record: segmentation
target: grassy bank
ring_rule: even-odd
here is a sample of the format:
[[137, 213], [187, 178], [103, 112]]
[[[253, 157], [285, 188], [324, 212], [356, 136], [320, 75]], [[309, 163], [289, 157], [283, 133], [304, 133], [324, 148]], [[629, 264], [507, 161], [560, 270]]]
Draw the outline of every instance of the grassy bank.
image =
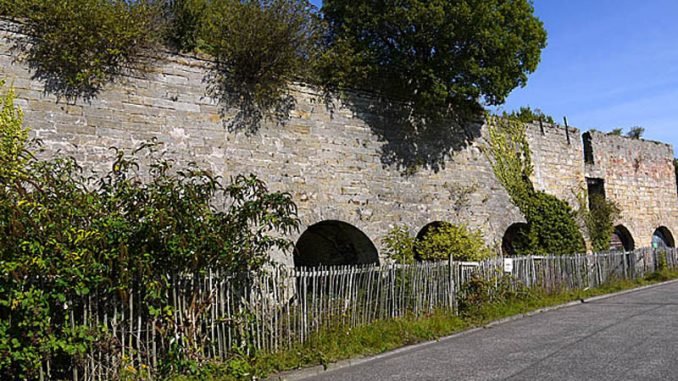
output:
[[417, 343], [433, 340], [504, 318], [534, 311], [543, 308], [674, 279], [678, 279], [678, 271], [664, 271], [651, 274], [644, 279], [633, 281], [623, 280], [611, 282], [602, 287], [594, 289], [561, 292], [552, 294], [532, 290], [523, 296], [483, 305], [458, 317], [444, 311], [439, 311], [420, 317], [410, 316], [403, 318], [380, 321], [367, 325], [350, 329], [339, 328], [314, 336], [307, 343], [279, 353], [262, 353], [255, 356], [239, 356], [224, 364], [203, 369], [201, 376], [176, 378], [173, 380], [238, 380], [265, 377], [278, 372], [318, 365], [325, 365], [345, 359], [374, 355]]

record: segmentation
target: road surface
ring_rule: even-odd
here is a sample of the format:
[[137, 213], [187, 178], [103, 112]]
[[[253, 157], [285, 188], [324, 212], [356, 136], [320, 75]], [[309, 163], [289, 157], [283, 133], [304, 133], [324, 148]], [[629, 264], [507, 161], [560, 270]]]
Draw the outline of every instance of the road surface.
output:
[[370, 380], [630, 380], [678, 380], [678, 283], [671, 283], [622, 295], [543, 313], [444, 340], [437, 343], [378, 358], [355, 366], [333, 370], [305, 380]]

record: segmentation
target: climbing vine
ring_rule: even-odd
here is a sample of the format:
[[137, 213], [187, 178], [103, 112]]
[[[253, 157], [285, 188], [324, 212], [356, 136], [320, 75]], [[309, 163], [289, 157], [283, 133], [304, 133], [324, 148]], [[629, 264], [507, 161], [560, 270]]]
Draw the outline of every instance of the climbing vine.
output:
[[527, 230], [517, 238], [521, 241], [515, 244], [517, 254], [569, 254], [581, 252], [585, 249], [583, 237], [578, 227], [573, 209], [564, 201], [542, 191], [535, 190], [530, 178], [533, 173], [533, 167], [527, 135], [526, 125], [516, 119], [488, 116], [489, 140], [485, 151], [491, 163], [496, 177], [507, 191], [512, 201], [521, 210], [527, 221]]

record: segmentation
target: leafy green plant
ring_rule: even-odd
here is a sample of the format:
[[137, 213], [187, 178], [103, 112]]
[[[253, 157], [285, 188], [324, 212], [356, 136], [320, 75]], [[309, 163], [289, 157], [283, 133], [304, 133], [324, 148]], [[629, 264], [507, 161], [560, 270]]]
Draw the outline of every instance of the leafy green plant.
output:
[[494, 0], [489, 1], [409, 0], [403, 1], [325, 0], [322, 11], [329, 26], [329, 47], [323, 57], [323, 63], [332, 83], [341, 88], [345, 87], [374, 90], [391, 99], [399, 99], [414, 103], [416, 111], [427, 113], [434, 108], [447, 110], [450, 106], [457, 111], [482, 99], [488, 104], [501, 104], [511, 90], [526, 83], [527, 75], [535, 70], [540, 59], [541, 50], [546, 46], [546, 33], [540, 20], [534, 16], [532, 4], [526, 0], [506, 2]]
[[25, 59], [34, 72], [35, 77], [44, 81], [46, 90], [69, 98], [93, 96], [108, 83], [125, 73], [143, 71], [150, 51], [159, 40], [160, 27], [157, 8], [151, 0], [130, 1], [116, 0], [60, 0], [54, 1], [22, 0], [22, 6], [13, 12], [22, 19], [18, 27], [25, 37], [17, 41], [16, 48], [25, 51]]
[[485, 246], [483, 237], [481, 232], [476, 230], [471, 230], [465, 225], [442, 224], [442, 225], [429, 229], [423, 237], [415, 243], [415, 250], [419, 259], [427, 261], [447, 260], [451, 255], [454, 261], [480, 261], [491, 257], [492, 253], [490, 249]]
[[232, 127], [255, 130], [263, 117], [275, 117], [284, 121], [293, 102], [287, 90], [290, 82], [305, 75], [310, 66], [309, 61], [316, 56], [318, 20], [313, 7], [308, 1], [284, 0], [226, 0], [210, 3], [204, 24], [203, 35], [206, 51], [216, 60], [211, 79], [211, 89], [214, 95], [221, 99], [226, 107], [238, 106], [240, 111]]
[[507, 118], [511, 118], [520, 121], [524, 123], [531, 123], [535, 122], [540, 121], [551, 124], [556, 124], [552, 116], [544, 114], [540, 109], [533, 109], [528, 106], [523, 106], [518, 109], [513, 111], [509, 113], [504, 112], [502, 117]]
[[206, 17], [206, 13], [208, 9], [209, 0], [165, 0], [164, 15], [167, 25], [165, 29], [165, 39], [169, 46], [180, 52], [192, 52], [201, 48], [202, 42], [201, 29]]
[[626, 135], [628, 137], [632, 139], [638, 139], [642, 138], [643, 135], [645, 131], [646, 130], [642, 127], [636, 126], [631, 128], [630, 128]]
[[612, 236], [615, 231], [615, 222], [621, 214], [621, 210], [615, 202], [607, 199], [602, 194], [593, 194], [590, 198], [590, 204], [588, 208], [584, 205], [580, 206], [580, 210], [583, 214], [583, 218], [592, 246], [593, 252], [600, 252], [609, 250]]
[[395, 226], [382, 238], [383, 251], [387, 258], [398, 264], [410, 264], [415, 262], [415, 255], [414, 251], [415, 239], [409, 232], [405, 226]]
[[[270, 250], [289, 251], [293, 244], [283, 236], [298, 229], [297, 209], [288, 193], [270, 192], [262, 181], [251, 175], [237, 175], [226, 183], [193, 165], [180, 169], [164, 157], [157, 144], [152, 142], [143, 145], [131, 155], [116, 150], [111, 169], [98, 180], [88, 176], [73, 158], [59, 157], [48, 160], [37, 159], [32, 153], [35, 149], [22, 125], [21, 112], [13, 106], [13, 94], [11, 90], [2, 100], [0, 117], [0, 373], [11, 379], [33, 379], [38, 377], [41, 361], [52, 360], [51, 375], [55, 378], [64, 378], [72, 365], [81, 360], [91, 346], [105, 338], [105, 333], [70, 320], [69, 311], [79, 311], [79, 301], [95, 293], [108, 296], [103, 300], [123, 298], [137, 285], [142, 285], [143, 313], [156, 320], [160, 343], [158, 357], [168, 356], [169, 342], [176, 339], [175, 330], [170, 330], [166, 288], [177, 274], [202, 274], [210, 269], [244, 275], [260, 271], [270, 263]], [[200, 366], [200, 336], [190, 334], [178, 338], [188, 344], [181, 348], [179, 360]], [[205, 301], [194, 299], [190, 309], [198, 314]], [[178, 332], [195, 332], [195, 326], [177, 327]]]
[[523, 241], [514, 243], [517, 255], [538, 254], [571, 254], [584, 251], [584, 240], [577, 224], [574, 211], [566, 202], [544, 192], [535, 190], [530, 178], [533, 172], [533, 167], [525, 124], [518, 120], [493, 116], [488, 116], [489, 140], [485, 151], [492, 165], [494, 174], [507, 191], [513, 203], [520, 209], [527, 221], [527, 231], [518, 237]]

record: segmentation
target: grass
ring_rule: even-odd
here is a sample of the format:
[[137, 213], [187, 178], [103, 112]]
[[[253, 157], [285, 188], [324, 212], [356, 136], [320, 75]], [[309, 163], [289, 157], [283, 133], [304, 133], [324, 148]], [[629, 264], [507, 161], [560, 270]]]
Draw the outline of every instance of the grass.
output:
[[649, 275], [645, 278], [634, 281], [620, 280], [608, 283], [599, 288], [584, 290], [566, 291], [548, 294], [544, 292], [532, 290], [523, 296], [511, 298], [504, 301], [485, 304], [460, 316], [456, 316], [446, 311], [437, 311], [424, 316], [409, 316], [402, 318], [379, 321], [366, 325], [353, 328], [339, 327], [314, 336], [307, 343], [297, 345], [291, 349], [275, 353], [263, 353], [253, 356], [237, 356], [225, 364], [211, 366], [204, 369], [201, 377], [179, 377], [172, 380], [236, 380], [262, 378], [275, 373], [319, 365], [326, 366], [331, 363], [345, 359], [375, 355], [406, 346], [437, 339], [475, 327], [482, 326], [496, 320], [574, 301], [635, 288], [678, 278], [678, 271], [663, 270]]

